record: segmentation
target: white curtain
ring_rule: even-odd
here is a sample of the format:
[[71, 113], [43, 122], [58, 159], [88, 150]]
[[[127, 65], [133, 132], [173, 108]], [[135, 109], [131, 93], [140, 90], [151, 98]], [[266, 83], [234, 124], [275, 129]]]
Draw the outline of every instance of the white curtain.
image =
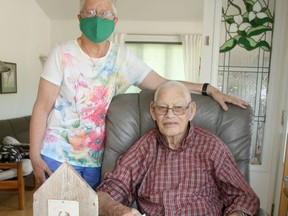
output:
[[124, 44], [125, 42], [126, 37], [126, 33], [116, 32], [115, 32], [111, 35], [110, 39], [113, 43], [120, 44]]
[[185, 77], [186, 81], [197, 83], [199, 82], [200, 65], [201, 51], [201, 35], [196, 34], [198, 35], [182, 35], [183, 54], [184, 60], [184, 69]]

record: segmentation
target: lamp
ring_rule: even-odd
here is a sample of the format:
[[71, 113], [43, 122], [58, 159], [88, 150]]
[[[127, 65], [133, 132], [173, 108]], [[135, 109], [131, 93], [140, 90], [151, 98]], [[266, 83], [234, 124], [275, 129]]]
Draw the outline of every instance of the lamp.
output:
[[11, 69], [1, 61], [0, 62], [0, 73], [9, 72]]

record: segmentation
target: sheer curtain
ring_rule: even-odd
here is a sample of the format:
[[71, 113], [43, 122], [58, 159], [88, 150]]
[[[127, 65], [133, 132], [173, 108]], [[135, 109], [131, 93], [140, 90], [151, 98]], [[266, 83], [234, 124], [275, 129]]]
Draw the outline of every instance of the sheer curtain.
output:
[[201, 35], [196, 34], [194, 35], [182, 35], [183, 54], [184, 62], [184, 66], [185, 80], [187, 81], [194, 82], [198, 83], [199, 81], [200, 64], [201, 52]]
[[115, 32], [111, 35], [110, 40], [114, 43], [121, 44], [125, 44], [126, 34], [127, 33]]

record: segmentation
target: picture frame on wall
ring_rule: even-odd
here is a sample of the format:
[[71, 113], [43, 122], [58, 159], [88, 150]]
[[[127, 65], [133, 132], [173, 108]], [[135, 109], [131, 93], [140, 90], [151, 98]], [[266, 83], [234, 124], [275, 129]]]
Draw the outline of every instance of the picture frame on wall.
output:
[[3, 94], [13, 93], [17, 93], [17, 67], [16, 63], [6, 62], [3, 63], [10, 68], [10, 71], [6, 72], [0, 74], [0, 93]]

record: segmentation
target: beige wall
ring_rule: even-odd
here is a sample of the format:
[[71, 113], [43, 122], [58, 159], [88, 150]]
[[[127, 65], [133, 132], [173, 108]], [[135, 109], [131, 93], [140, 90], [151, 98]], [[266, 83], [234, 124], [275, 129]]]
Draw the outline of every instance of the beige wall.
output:
[[1, 0], [0, 15], [0, 60], [8, 62], [13, 62], [17, 64], [17, 87], [18, 89], [16, 94], [0, 94], [0, 119], [4, 119], [14, 117], [31, 114], [32, 106], [36, 96], [39, 78], [41, 71], [41, 64], [38, 56], [46, 52], [50, 49], [50, 21], [48, 18], [37, 5], [34, 0], [17, 1], [5, 0]]

